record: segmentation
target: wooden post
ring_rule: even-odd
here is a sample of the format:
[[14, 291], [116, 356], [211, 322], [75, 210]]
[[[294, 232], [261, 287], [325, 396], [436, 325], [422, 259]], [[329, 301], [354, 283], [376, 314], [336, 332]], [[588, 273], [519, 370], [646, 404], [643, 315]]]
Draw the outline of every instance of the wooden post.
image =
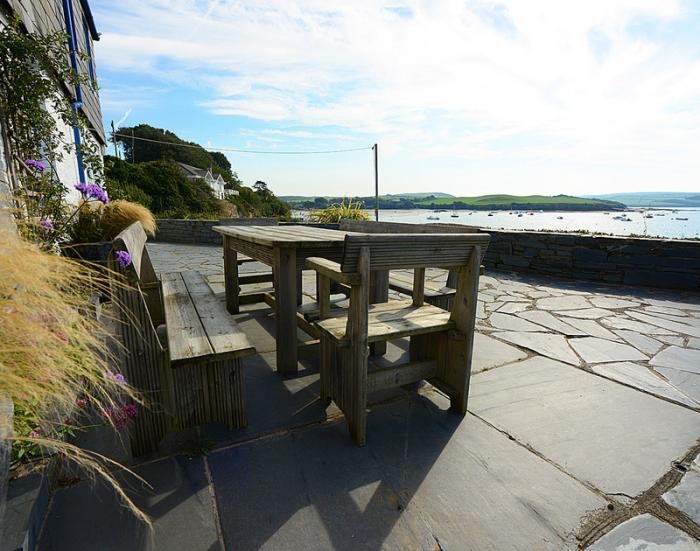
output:
[[[385, 303], [388, 302], [389, 280], [389, 270], [375, 270], [370, 273], [369, 295], [371, 304]], [[382, 356], [386, 354], [387, 346], [386, 340], [385, 341], [375, 342], [370, 345], [370, 354], [373, 356]]]
[[224, 234], [223, 238], [224, 252], [224, 269], [225, 287], [226, 305], [227, 311], [231, 314], [235, 314], [239, 313], [239, 293], [240, 291], [238, 277], [237, 251], [232, 248], [230, 238]]
[[423, 305], [424, 299], [425, 273], [425, 268], [415, 268], [414, 271], [413, 292], [412, 295], [413, 302], [413, 306], [419, 307]]
[[344, 413], [347, 418], [351, 435], [357, 446], [364, 446], [366, 442], [367, 373], [368, 347], [368, 319], [370, 247], [362, 247], [359, 258], [358, 269], [361, 280], [360, 285], [352, 285], [351, 290], [350, 303], [348, 317], [348, 335], [350, 343], [346, 365], [348, 370], [347, 387], [349, 398], [345, 405]]
[[375, 180], [375, 221], [379, 221], [379, 199], [378, 176], [378, 144], [375, 143], [373, 147], [374, 151], [374, 158]]
[[274, 267], [275, 275], [274, 279], [276, 310], [276, 345], [277, 371], [282, 374], [296, 373], [298, 356], [297, 343], [297, 329], [296, 310], [297, 284], [296, 251], [293, 247], [287, 248], [275, 248]]
[[317, 302], [319, 310], [319, 320], [323, 320], [329, 317], [330, 313], [330, 278], [317, 273]]

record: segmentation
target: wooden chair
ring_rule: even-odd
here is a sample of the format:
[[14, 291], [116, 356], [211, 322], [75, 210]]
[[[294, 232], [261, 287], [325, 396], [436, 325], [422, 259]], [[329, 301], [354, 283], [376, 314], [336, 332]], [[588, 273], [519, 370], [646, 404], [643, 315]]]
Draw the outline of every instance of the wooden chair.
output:
[[[414, 224], [394, 222], [381, 222], [350, 220], [342, 220], [340, 224], [341, 230], [365, 233], [479, 233], [478, 227], [454, 224]], [[450, 310], [456, 291], [457, 271], [450, 270], [444, 283], [428, 280], [424, 282], [424, 294], [426, 302], [446, 310]], [[409, 274], [398, 272], [389, 274], [388, 287], [393, 290], [406, 295], [411, 295], [413, 287], [413, 277]], [[480, 269], [483, 275], [483, 265]]]
[[[145, 246], [147, 235], [137, 221], [115, 238], [110, 263], [115, 276], [122, 275], [113, 285], [113, 295], [120, 313], [120, 327], [124, 352], [124, 374], [128, 382], [139, 391], [146, 403], [130, 427], [133, 455], [137, 456], [153, 451], [167, 432], [212, 422], [222, 422], [232, 429], [244, 427], [247, 423], [243, 372], [240, 365], [240, 357], [256, 353], [254, 348], [199, 272], [178, 272], [161, 274], [161, 281], [157, 278]], [[132, 260], [130, 265], [122, 268], [116, 260], [117, 251], [126, 251]], [[167, 335], [158, 330], [163, 326]]]
[[[307, 267], [317, 271], [319, 284], [318, 297], [319, 320], [314, 325], [319, 331], [321, 343], [321, 399], [328, 401], [333, 400], [345, 414], [353, 440], [361, 447], [366, 443], [366, 413], [368, 393], [426, 379], [450, 397], [452, 409], [465, 415], [467, 406], [480, 263], [490, 240], [489, 234], [377, 234], [373, 235], [346, 235], [342, 262], [338, 263], [317, 257], [307, 259]], [[369, 275], [371, 270], [388, 270], [392, 269], [414, 269], [415, 275], [412, 299], [369, 305]], [[430, 267], [453, 269], [457, 272], [456, 297], [451, 312], [424, 303], [424, 271]], [[410, 336], [410, 363], [402, 365], [368, 371], [368, 345]], [[331, 309], [329, 294], [331, 280], [350, 286], [350, 303], [347, 309]]]

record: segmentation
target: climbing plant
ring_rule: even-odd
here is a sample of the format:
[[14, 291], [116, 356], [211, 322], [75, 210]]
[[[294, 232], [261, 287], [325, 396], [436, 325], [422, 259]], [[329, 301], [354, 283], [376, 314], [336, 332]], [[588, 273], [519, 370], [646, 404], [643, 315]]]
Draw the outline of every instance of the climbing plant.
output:
[[[93, 87], [97, 86], [88, 76], [77, 73], [70, 64], [67, 35], [62, 33], [42, 34], [25, 32], [20, 19], [16, 17], [0, 31], [0, 118], [6, 134], [10, 156], [16, 175], [14, 200], [20, 205], [16, 211], [22, 231], [31, 234], [41, 221], [48, 217], [60, 224], [65, 206], [63, 202], [66, 188], [57, 176], [56, 165], [67, 153], [78, 152], [82, 158], [85, 169], [95, 181], [102, 182], [102, 162], [99, 147], [89, 139], [76, 146], [71, 133], [62, 131], [61, 127], [69, 128], [77, 126], [83, 136], [88, 135], [90, 126], [87, 119], [71, 102], [72, 89], [77, 86]], [[45, 170], [37, 171], [37, 166], [23, 160], [42, 159]], [[87, 58], [83, 52], [76, 52], [82, 58]]]

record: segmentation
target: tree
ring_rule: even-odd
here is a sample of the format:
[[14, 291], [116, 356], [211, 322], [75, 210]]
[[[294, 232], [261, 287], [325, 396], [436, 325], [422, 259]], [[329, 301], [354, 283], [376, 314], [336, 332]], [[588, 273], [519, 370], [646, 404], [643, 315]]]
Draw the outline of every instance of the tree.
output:
[[264, 198], [271, 197], [272, 193], [269, 189], [266, 183], [258, 180], [252, 187], [255, 192], [260, 196]]

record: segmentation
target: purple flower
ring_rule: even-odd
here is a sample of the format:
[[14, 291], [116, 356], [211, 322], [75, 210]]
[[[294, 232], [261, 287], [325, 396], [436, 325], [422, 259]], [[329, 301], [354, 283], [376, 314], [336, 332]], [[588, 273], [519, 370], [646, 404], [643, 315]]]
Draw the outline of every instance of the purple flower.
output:
[[83, 398], [79, 398], [77, 399], [76, 400], [76, 405], [80, 407], [87, 405], [87, 400]]
[[121, 268], [126, 268], [132, 264], [132, 259], [129, 253], [125, 251], [116, 251], [116, 258], [117, 262]]
[[87, 200], [98, 200], [106, 205], [109, 203], [108, 193], [101, 187], [97, 184], [91, 183], [79, 183], [75, 185], [75, 189], [79, 190]]
[[29, 435], [32, 438], [38, 438], [41, 436], [40, 433], [40, 429], [35, 429], [31, 431]]
[[134, 418], [138, 416], [138, 408], [136, 405], [132, 404], [128, 404], [123, 406], [122, 407], [122, 412], [129, 418]]
[[39, 172], [44, 172], [46, 169], [45, 165], [41, 162], [36, 160], [30, 159], [28, 159], [24, 161], [25, 165], [26, 165], [34, 169]]
[[117, 373], [114, 375], [114, 379], [119, 383], [122, 384], [126, 384], [126, 381], [124, 377], [121, 373]]
[[48, 230], [54, 229], [54, 224], [49, 220], [41, 220], [39, 223], [42, 227]]

